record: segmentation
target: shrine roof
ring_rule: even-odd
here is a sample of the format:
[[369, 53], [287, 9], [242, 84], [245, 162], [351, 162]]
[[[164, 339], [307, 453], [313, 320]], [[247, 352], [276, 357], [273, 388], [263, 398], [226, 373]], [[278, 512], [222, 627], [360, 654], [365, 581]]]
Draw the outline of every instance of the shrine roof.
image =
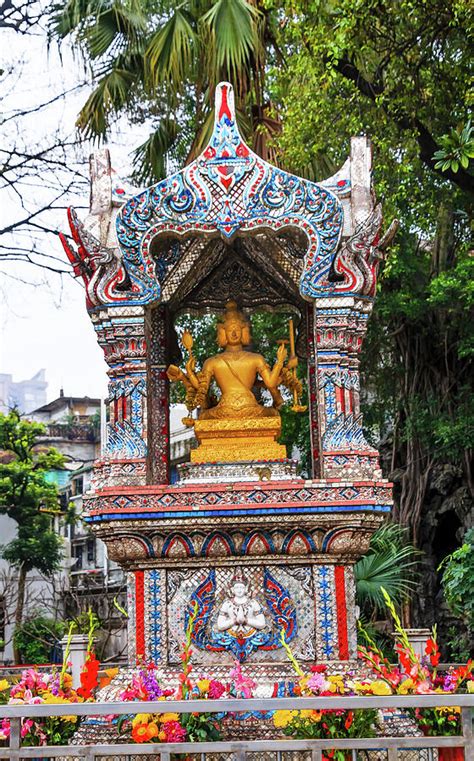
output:
[[[208, 294], [216, 291], [208, 279], [213, 269], [226, 263], [225, 279], [233, 279], [232, 267], [248, 267], [247, 280], [255, 280], [261, 273], [274, 288], [267, 296], [273, 302], [341, 296], [349, 296], [357, 292], [371, 294], [375, 285], [375, 262], [357, 262], [356, 249], [342, 250], [341, 240], [360, 235], [354, 243], [368, 257], [381, 222], [380, 209], [374, 211], [370, 193], [370, 147], [366, 138], [357, 138], [359, 154], [352, 156], [333, 177], [319, 184], [302, 178], [268, 163], [251, 150], [240, 134], [236, 118], [232, 85], [223, 81], [216, 89], [214, 129], [208, 145], [195, 161], [152, 186], [131, 196], [112, 200], [110, 158], [97, 163], [96, 174], [108, 177], [110, 188], [108, 203], [92, 186], [91, 221], [101, 240], [70, 211], [70, 223], [74, 238], [79, 247], [77, 254], [62, 240], [75, 271], [86, 280], [89, 309], [102, 304], [131, 306], [174, 300], [178, 303], [205, 301], [205, 295], [195, 288], [206, 281]], [[359, 219], [354, 211], [353, 190], [357, 192]], [[115, 221], [114, 239], [102, 229], [109, 230]], [[352, 183], [354, 169], [358, 171], [357, 186]]]

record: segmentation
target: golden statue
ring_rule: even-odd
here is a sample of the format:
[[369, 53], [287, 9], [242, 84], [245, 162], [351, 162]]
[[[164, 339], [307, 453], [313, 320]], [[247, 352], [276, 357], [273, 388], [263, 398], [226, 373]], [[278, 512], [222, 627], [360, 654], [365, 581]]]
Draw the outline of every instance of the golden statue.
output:
[[[222, 351], [206, 360], [201, 371], [196, 372], [196, 361], [192, 353], [193, 339], [187, 331], [183, 335], [183, 343], [189, 354], [184, 371], [173, 365], [168, 366], [167, 374], [170, 381], [182, 381], [186, 389], [186, 401], [189, 412], [199, 407], [198, 419], [186, 418], [182, 421], [194, 427], [200, 446], [191, 452], [191, 461], [196, 462], [277, 459], [286, 457], [285, 447], [275, 442], [281, 432], [281, 422], [278, 410], [284, 403], [278, 387], [284, 385], [293, 392], [295, 402], [294, 409], [302, 388], [296, 374], [298, 360], [294, 351], [294, 334], [290, 323], [290, 338], [291, 356], [285, 367], [287, 355], [286, 341], [281, 341], [277, 352], [277, 360], [271, 370], [262, 355], [245, 349], [251, 342], [250, 325], [239, 310], [235, 301], [229, 301], [226, 305], [224, 318], [217, 326], [217, 342]], [[274, 402], [271, 407], [260, 404], [251, 389], [263, 385], [270, 393]], [[213, 379], [221, 391], [220, 399], [215, 404], [208, 394]], [[298, 406], [298, 411], [305, 409]]]

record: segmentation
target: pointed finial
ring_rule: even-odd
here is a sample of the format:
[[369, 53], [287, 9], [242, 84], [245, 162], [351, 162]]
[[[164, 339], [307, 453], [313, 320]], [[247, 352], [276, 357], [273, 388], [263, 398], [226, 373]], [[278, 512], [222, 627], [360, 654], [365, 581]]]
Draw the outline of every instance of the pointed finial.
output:
[[217, 85], [215, 96], [215, 122], [218, 123], [226, 116], [231, 122], [235, 122], [235, 107], [233, 86], [227, 82], [222, 82]]

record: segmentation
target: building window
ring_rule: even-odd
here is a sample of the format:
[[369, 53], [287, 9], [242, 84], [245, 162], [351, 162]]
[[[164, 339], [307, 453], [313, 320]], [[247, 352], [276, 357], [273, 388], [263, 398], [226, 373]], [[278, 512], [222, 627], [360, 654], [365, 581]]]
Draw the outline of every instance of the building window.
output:
[[76, 562], [74, 566], [74, 570], [82, 570], [83, 566], [83, 548], [82, 544], [80, 544], [75, 546], [74, 551], [74, 555], [76, 559]]
[[90, 564], [91, 563], [95, 561], [95, 540], [93, 539], [88, 539], [87, 542], [87, 560]]
[[84, 480], [82, 476], [81, 476], [74, 479], [74, 494], [77, 495], [83, 494], [84, 490]]

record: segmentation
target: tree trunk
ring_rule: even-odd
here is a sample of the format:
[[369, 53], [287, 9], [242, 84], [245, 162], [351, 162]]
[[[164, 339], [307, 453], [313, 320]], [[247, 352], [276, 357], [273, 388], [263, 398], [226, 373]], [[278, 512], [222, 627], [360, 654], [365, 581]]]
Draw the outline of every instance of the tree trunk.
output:
[[[17, 601], [15, 613], [15, 630], [22, 624], [24, 605], [25, 598], [26, 582], [27, 570], [24, 564], [20, 566], [17, 587]], [[17, 665], [20, 661], [20, 654], [14, 639], [14, 660]]]

